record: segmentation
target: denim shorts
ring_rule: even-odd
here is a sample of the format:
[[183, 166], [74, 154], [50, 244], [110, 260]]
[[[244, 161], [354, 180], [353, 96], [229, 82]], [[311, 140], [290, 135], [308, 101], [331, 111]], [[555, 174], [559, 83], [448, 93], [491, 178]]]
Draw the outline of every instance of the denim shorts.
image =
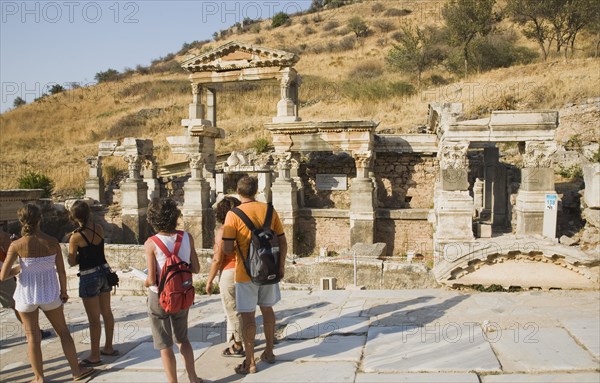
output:
[[84, 298], [89, 298], [98, 296], [102, 293], [106, 292], [110, 292], [112, 289], [107, 280], [106, 273], [104, 269], [100, 268], [100, 269], [92, 273], [80, 276], [79, 293], [79, 297]]

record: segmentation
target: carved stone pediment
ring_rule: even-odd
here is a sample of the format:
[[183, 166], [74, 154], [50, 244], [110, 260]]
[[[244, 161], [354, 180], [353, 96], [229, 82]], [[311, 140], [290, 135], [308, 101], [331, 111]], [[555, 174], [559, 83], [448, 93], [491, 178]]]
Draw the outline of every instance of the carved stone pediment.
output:
[[219, 72], [249, 68], [274, 67], [292, 67], [300, 58], [293, 53], [280, 50], [272, 49], [245, 43], [232, 41], [213, 50], [186, 60], [182, 63], [182, 67], [190, 72], [201, 72], [210, 71]]

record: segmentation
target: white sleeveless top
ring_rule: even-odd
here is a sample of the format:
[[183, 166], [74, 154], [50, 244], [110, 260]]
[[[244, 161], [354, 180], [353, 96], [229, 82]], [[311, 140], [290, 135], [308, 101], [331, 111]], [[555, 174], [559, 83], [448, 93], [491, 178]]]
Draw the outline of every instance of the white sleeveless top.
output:
[[21, 268], [21, 272], [17, 275], [17, 284], [15, 292], [13, 296], [14, 300], [20, 304], [32, 305], [47, 304], [54, 302], [60, 298], [60, 289], [55, 260], [56, 254], [43, 257], [18, 257]]
[[[191, 254], [190, 247], [189, 234], [184, 231], [183, 233], [183, 237], [178, 254], [177, 254], [180, 259], [186, 263], [190, 263]], [[160, 276], [163, 267], [166, 261], [167, 257], [155, 243], [155, 255], [157, 263], [157, 275]], [[156, 236], [164, 243], [166, 247], [169, 251], [173, 251], [175, 244], [177, 236], [176, 234], [170, 235], [163, 235], [157, 234]], [[149, 287], [150, 290], [158, 294], [158, 287], [155, 285]]]

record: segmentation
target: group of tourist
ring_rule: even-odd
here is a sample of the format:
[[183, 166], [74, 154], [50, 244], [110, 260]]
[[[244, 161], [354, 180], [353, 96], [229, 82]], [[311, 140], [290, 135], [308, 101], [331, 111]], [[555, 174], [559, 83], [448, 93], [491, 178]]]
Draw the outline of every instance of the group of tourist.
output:
[[[68, 301], [65, 267], [59, 242], [40, 230], [41, 212], [38, 206], [29, 203], [18, 211], [22, 237], [11, 242], [7, 234], [0, 231], [0, 255], [6, 255], [0, 271], [2, 306], [14, 309], [18, 319], [22, 322], [27, 340], [29, 358], [35, 378], [32, 382], [44, 382], [41, 346], [42, 332], [39, 327], [39, 308], [43, 311], [59, 337], [74, 380], [86, 379], [95, 372], [94, 367], [102, 364], [102, 356], [115, 356], [120, 353], [112, 344], [115, 323], [110, 303], [111, 287], [107, 276], [111, 272], [104, 255], [104, 235], [102, 227], [93, 223], [89, 206], [84, 201], [77, 201], [70, 209], [71, 218], [79, 226], [70, 236], [68, 262], [70, 266], [79, 265], [79, 292], [89, 321], [91, 346], [90, 354], [79, 362], [73, 340], [66, 323], [62, 305]], [[245, 358], [234, 370], [239, 374], [255, 373], [257, 369], [254, 353], [256, 330], [255, 312], [258, 305], [262, 314], [266, 345], [260, 360], [274, 364], [275, 316], [272, 306], [280, 300], [279, 284], [257, 285], [250, 281], [242, 260], [250, 247], [251, 233], [242, 220], [230, 211], [234, 206], [243, 211], [258, 228], [262, 226], [268, 205], [255, 200], [258, 187], [256, 178], [245, 176], [238, 181], [237, 190], [240, 200], [227, 196], [216, 205], [216, 220], [219, 225], [215, 234], [214, 254], [206, 286], [206, 293], [212, 294], [214, 280], [218, 273], [221, 298], [227, 321], [228, 342], [233, 341], [222, 352], [222, 356]], [[181, 213], [174, 200], [167, 198], [152, 200], [148, 208], [147, 220], [164, 246], [157, 246], [156, 241], [148, 238], [144, 246], [148, 275], [144, 285], [148, 288], [147, 310], [155, 348], [159, 351], [168, 382], [177, 382], [176, 360], [172, 347], [175, 341], [183, 358], [189, 381], [193, 383], [202, 382], [195, 372], [193, 351], [188, 336], [188, 308], [168, 314], [159, 303], [158, 283], [161, 271], [169, 255], [163, 251], [176, 252], [180, 259], [188, 264], [192, 273], [199, 273], [200, 266], [191, 234], [183, 231], [183, 239], [178, 241], [177, 223]], [[270, 228], [278, 235], [281, 259], [285, 259], [287, 245], [281, 221], [274, 210]], [[105, 337], [104, 347], [100, 348], [101, 327], [100, 316], [104, 324]], [[284, 276], [284, 262], [280, 262], [279, 277]], [[7, 285], [7, 281], [16, 280], [16, 284]]]

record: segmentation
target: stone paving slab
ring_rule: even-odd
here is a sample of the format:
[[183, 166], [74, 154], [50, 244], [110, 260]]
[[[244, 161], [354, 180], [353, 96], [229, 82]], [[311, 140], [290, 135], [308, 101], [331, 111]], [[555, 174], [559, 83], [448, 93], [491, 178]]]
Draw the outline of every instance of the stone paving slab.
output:
[[[237, 358], [224, 358], [221, 353], [225, 346], [224, 316], [219, 296], [200, 297], [190, 311], [190, 340], [203, 344], [204, 350], [194, 363], [199, 376], [211, 383], [240, 383], [244, 380], [259, 382], [283, 381], [320, 381], [355, 382], [433, 382], [474, 381], [476, 370], [483, 382], [512, 382], [523, 377], [523, 382], [600, 381], [598, 374], [598, 357], [594, 358], [596, 334], [592, 325], [600, 322], [600, 296], [597, 291], [567, 291], [504, 293], [486, 293], [440, 290], [365, 290], [361, 291], [282, 291], [282, 301], [275, 306], [279, 336], [295, 332], [308, 339], [282, 339], [274, 351], [281, 359], [274, 365], [258, 362], [259, 373], [246, 377], [234, 373], [233, 369], [241, 360]], [[158, 351], [152, 349], [146, 309], [146, 298], [139, 296], [112, 296], [112, 306], [116, 321], [114, 347], [122, 352], [120, 358], [136, 356], [131, 352], [142, 343], [148, 343], [149, 352], [155, 361], [154, 370], [111, 367], [119, 358], [104, 356], [103, 370], [90, 382], [165, 382], [165, 377]], [[554, 359], [525, 360], [539, 369], [529, 374], [500, 370], [498, 359], [490, 351], [499, 344], [512, 354], [536, 353], [514, 340], [515, 332], [509, 328], [516, 323], [520, 323], [519, 340], [535, 335], [541, 341], [554, 337], [539, 331], [533, 335], [522, 324], [531, 323], [561, 332], [569, 341], [566, 347], [559, 346], [561, 353], [586, 355], [587, 361], [584, 367], [572, 364], [560, 371], [554, 369]], [[11, 310], [0, 310], [0, 381], [23, 383], [31, 381], [32, 375], [26, 356], [27, 346], [21, 327]], [[75, 296], [65, 306], [66, 321], [72, 330], [80, 359], [89, 355], [87, 320], [81, 300]], [[48, 381], [69, 382], [71, 377], [58, 337], [43, 340], [44, 367]], [[488, 321], [487, 333], [473, 331], [473, 343], [462, 339], [470, 332], [459, 326], [451, 330], [454, 323], [469, 326]], [[257, 356], [265, 349], [261, 334], [257, 334]], [[491, 370], [479, 369], [489, 359], [496, 363]], [[340, 345], [324, 344], [326, 338], [339, 338]], [[42, 313], [39, 320], [43, 329], [51, 328]], [[179, 358], [179, 381], [187, 381]], [[377, 373], [365, 372], [369, 364], [383, 372]], [[361, 349], [364, 363], [356, 364]], [[386, 336], [382, 339], [372, 336], [378, 331]], [[365, 345], [361, 348], [354, 343], [358, 338]], [[257, 323], [263, 322], [257, 310]], [[424, 329], [421, 334], [411, 332]]]
[[341, 317], [333, 317], [329, 316], [325, 318], [303, 318], [291, 323], [288, 323], [283, 334], [287, 339], [310, 339], [318, 337], [322, 337], [335, 334], [366, 334], [369, 326], [369, 318]]
[[[157, 370], [162, 371], [162, 363], [159, 351], [154, 349], [152, 342], [143, 342], [125, 355], [114, 362], [106, 366], [106, 369], [144, 370]], [[194, 342], [190, 342], [194, 351], [194, 356], [197, 360], [211, 345], [210, 343]], [[177, 349], [177, 346], [174, 346], [174, 350], [177, 356], [177, 370], [181, 372], [185, 371], [185, 366]]]
[[600, 359], [600, 322], [596, 319], [569, 319], [563, 321], [564, 326], [569, 332], [572, 335], [592, 353], [595, 357]]
[[334, 336], [298, 341], [284, 341], [277, 345], [276, 350], [277, 360], [286, 361], [349, 361], [359, 363], [364, 345], [366, 340], [366, 335], [360, 336]]
[[259, 370], [256, 374], [249, 374], [243, 379], [242, 383], [262, 383], [269, 382], [296, 383], [300, 382], [307, 383], [353, 383], [354, 381], [357, 367], [355, 363], [347, 362], [307, 362], [303, 363], [295, 362], [279, 362], [273, 365], [260, 364], [258, 367], [263, 369]]
[[588, 372], [590, 373], [573, 373], [551, 374], [508, 374], [484, 376], [482, 378], [482, 383], [596, 383], [600, 382], [600, 373]]
[[530, 372], [553, 371], [580, 370], [594, 369], [599, 367], [598, 362], [594, 361], [590, 353], [581, 348], [563, 328], [537, 328], [534, 324], [520, 328], [520, 332], [515, 332], [514, 328], [497, 334], [493, 340], [488, 336], [492, 345], [505, 372]]
[[479, 379], [477, 375], [473, 373], [412, 373], [394, 374], [358, 373], [356, 377], [355, 383], [479, 383]]
[[377, 328], [370, 328], [364, 353], [363, 368], [365, 372], [443, 372], [500, 371], [500, 366], [489, 344], [486, 340], [479, 326], [470, 326], [453, 323], [443, 324], [437, 324], [424, 327], [404, 326]]

